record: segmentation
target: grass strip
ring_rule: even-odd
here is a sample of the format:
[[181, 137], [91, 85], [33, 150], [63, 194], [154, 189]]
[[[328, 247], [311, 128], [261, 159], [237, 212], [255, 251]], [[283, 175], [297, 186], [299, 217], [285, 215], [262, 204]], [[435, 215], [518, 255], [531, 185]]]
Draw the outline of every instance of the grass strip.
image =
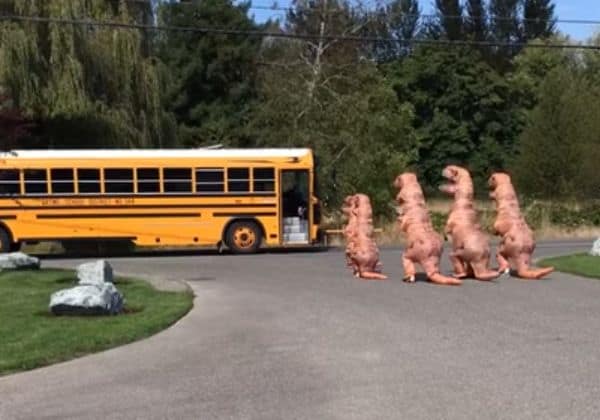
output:
[[78, 357], [135, 341], [153, 334], [171, 325], [188, 312], [192, 306], [193, 296], [192, 292], [172, 292], [158, 291], [144, 281], [117, 277], [114, 284], [125, 297], [125, 313], [117, 316], [53, 316], [48, 309], [50, 294], [60, 289], [72, 287], [78, 282], [74, 271], [46, 269], [36, 271], [5, 271], [0, 273], [0, 375], [26, 370]]
[[558, 271], [569, 273], [585, 277], [600, 279], [600, 257], [593, 256], [586, 254], [575, 254], [571, 255], [549, 258], [541, 260], [538, 264], [543, 267], [552, 266]]

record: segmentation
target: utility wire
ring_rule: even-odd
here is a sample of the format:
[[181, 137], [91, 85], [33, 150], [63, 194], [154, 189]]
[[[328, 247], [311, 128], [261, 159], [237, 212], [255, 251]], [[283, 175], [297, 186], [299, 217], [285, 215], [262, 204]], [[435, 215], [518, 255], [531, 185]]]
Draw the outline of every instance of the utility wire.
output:
[[149, 31], [160, 31], [239, 36], [265, 38], [265, 37], [314, 41], [319, 40], [364, 43], [384, 43], [414, 45], [449, 46], [505, 47], [590, 50], [600, 51], [600, 46], [593, 45], [573, 44], [506, 42], [465, 40], [449, 40], [439, 39], [435, 40], [419, 39], [402, 40], [402, 39], [371, 36], [331, 35], [293, 34], [281, 32], [258, 31], [223, 28], [155, 25], [116, 22], [112, 21], [100, 21], [80, 19], [57, 18], [34, 16], [10, 15], [0, 15], [0, 21], [43, 23], [103, 27], [125, 29], [135, 29]]

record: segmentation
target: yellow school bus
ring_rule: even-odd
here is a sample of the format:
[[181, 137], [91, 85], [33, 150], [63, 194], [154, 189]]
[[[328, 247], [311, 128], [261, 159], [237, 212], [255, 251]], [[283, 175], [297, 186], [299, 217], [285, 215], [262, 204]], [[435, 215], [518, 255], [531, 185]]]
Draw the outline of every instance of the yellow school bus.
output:
[[0, 252], [18, 249], [23, 242], [79, 240], [84, 239], [109, 240], [129, 240], [140, 246], [187, 246], [192, 245], [226, 247], [237, 253], [253, 253], [261, 247], [307, 246], [318, 243], [319, 203], [314, 191], [315, 179], [313, 152], [309, 149], [210, 149], [104, 150], [18, 150], [0, 153]]

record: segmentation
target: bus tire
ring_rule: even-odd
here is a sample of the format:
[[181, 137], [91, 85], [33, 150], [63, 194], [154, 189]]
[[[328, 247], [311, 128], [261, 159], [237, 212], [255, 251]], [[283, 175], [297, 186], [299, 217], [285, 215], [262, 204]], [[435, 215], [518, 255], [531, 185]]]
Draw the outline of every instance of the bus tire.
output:
[[10, 232], [5, 229], [6, 228], [0, 227], [0, 253], [7, 253], [12, 251], [13, 245], [13, 244]]
[[262, 242], [262, 231], [255, 221], [248, 220], [240, 220], [231, 224], [227, 230], [225, 238], [226, 245], [233, 253], [240, 254], [247, 254], [256, 253]]

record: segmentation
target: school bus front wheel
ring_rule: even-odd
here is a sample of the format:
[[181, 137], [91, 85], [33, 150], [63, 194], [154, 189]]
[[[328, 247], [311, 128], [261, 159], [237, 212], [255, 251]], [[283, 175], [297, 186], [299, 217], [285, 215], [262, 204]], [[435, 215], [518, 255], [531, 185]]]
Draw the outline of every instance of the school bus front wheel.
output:
[[227, 230], [225, 243], [232, 252], [240, 254], [243, 253], [247, 254], [256, 252], [259, 248], [262, 242], [262, 231], [255, 221], [248, 220], [240, 220], [231, 224]]

